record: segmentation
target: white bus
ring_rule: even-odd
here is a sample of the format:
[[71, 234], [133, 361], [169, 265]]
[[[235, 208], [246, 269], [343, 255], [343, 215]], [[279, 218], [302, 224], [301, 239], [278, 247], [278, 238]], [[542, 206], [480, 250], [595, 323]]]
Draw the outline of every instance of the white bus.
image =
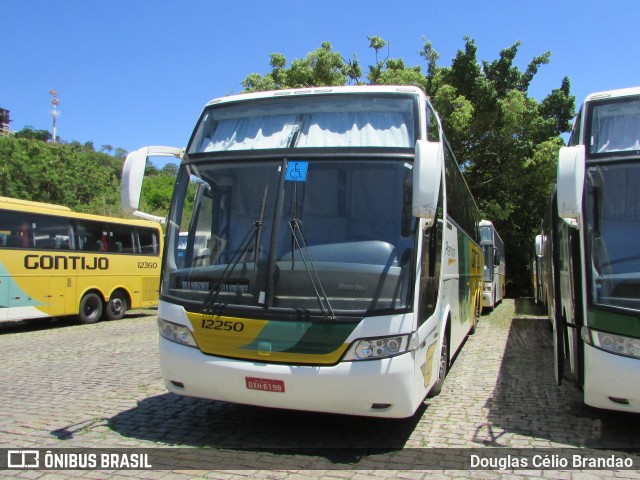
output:
[[487, 220], [482, 220], [479, 225], [480, 238], [480, 242], [484, 252], [484, 287], [482, 295], [482, 306], [489, 311], [494, 309], [494, 307], [504, 299], [506, 291], [506, 268], [505, 249], [504, 244], [493, 224]]
[[[161, 375], [169, 391], [182, 395], [269, 407], [381, 417], [411, 417], [429, 392], [439, 393], [452, 358], [475, 327], [480, 308], [483, 261], [478, 235], [479, 212], [443, 133], [440, 121], [425, 95], [415, 87], [334, 87], [255, 93], [220, 98], [207, 103], [185, 151], [164, 147], [146, 147], [130, 154], [123, 169], [122, 202], [126, 211], [136, 211], [147, 156], [172, 155], [182, 159], [168, 220], [159, 309]], [[182, 262], [175, 258], [181, 231], [189, 232]], [[192, 203], [188, 192], [195, 183], [198, 188]]]
[[614, 410], [640, 412], [640, 241], [640, 111], [640, 87], [591, 94], [586, 99], [575, 121], [568, 146], [560, 149], [557, 185], [536, 243], [537, 252], [543, 259], [546, 302], [554, 333], [554, 361], [557, 383], [570, 374], [584, 393], [584, 403], [595, 407]]

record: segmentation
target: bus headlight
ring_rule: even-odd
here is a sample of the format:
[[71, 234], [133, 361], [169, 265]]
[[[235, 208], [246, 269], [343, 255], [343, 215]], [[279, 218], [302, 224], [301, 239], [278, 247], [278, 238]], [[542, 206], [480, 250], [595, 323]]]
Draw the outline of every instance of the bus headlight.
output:
[[186, 326], [177, 324], [158, 318], [158, 322], [159, 332], [162, 337], [173, 342], [184, 345], [197, 348], [197, 345], [190, 330]]
[[640, 339], [636, 338], [628, 337], [606, 332], [597, 331], [584, 327], [582, 334], [583, 340], [587, 343], [602, 350], [619, 355], [640, 359]]
[[354, 342], [349, 349], [344, 357], [344, 361], [374, 360], [396, 356], [415, 349], [415, 343], [414, 335], [406, 335], [361, 339]]

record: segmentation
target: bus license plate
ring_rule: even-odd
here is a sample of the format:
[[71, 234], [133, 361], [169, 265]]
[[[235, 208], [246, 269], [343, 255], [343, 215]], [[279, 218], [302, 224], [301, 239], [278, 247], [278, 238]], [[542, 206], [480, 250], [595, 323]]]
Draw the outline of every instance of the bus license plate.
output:
[[247, 389], [272, 392], [283, 393], [285, 392], [285, 388], [284, 381], [280, 380], [269, 379], [253, 377], [245, 377], [245, 380]]

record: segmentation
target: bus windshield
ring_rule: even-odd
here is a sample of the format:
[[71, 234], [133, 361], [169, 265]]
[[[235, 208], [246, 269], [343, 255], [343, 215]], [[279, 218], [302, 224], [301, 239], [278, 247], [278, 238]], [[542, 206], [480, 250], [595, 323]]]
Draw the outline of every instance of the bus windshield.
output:
[[415, 144], [415, 123], [414, 116], [416, 97], [412, 95], [387, 97], [383, 96], [374, 97], [353, 94], [349, 95], [329, 96], [272, 98], [258, 102], [244, 101], [236, 104], [226, 103], [209, 107], [204, 113], [188, 148], [188, 154], [242, 150], [335, 147], [380, 147], [413, 148]]
[[587, 172], [587, 236], [592, 265], [588, 269], [592, 271], [591, 294], [594, 301], [598, 303], [640, 310], [640, 243], [629, 240], [640, 237], [640, 191], [637, 187], [640, 183], [640, 163], [589, 166]]
[[592, 102], [590, 106], [590, 119], [587, 136], [589, 140], [589, 148], [588, 152], [590, 157], [628, 155], [637, 155], [640, 150], [640, 97], [623, 97], [624, 98], [606, 102], [602, 101]]
[[[289, 309], [327, 315], [332, 311], [357, 313], [408, 308], [411, 291], [415, 220], [411, 215], [412, 168], [410, 164], [399, 160], [322, 158], [314, 160], [209, 161], [181, 167], [172, 217], [178, 220], [168, 232], [168, 238], [178, 239], [180, 224], [203, 237], [199, 245], [188, 245], [181, 261], [166, 261], [161, 293], [177, 303], [197, 302], [205, 307], [236, 306]], [[199, 184], [190, 220], [180, 206], [189, 204], [186, 199], [188, 183]]]

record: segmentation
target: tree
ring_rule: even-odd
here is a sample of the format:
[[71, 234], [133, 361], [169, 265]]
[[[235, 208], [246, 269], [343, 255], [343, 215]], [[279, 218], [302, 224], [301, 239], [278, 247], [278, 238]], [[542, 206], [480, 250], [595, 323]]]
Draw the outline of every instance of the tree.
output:
[[173, 163], [168, 163], [161, 169], [161, 173], [170, 175], [174, 177], [177, 175], [178, 171], [178, 165], [177, 165]]
[[0, 195], [16, 198], [66, 205], [77, 210], [98, 213], [95, 208], [100, 204], [117, 206], [119, 193], [118, 166], [114, 165], [112, 158], [104, 154], [87, 150], [77, 142], [70, 144], [57, 144], [45, 143], [39, 140], [26, 138], [5, 137], [0, 139], [0, 164], [4, 166], [0, 171]]
[[52, 138], [51, 133], [46, 130], [34, 130], [32, 126], [28, 125], [21, 130], [15, 133], [14, 136], [17, 138], [33, 139], [45, 142], [49, 142]]
[[105, 152], [109, 154], [113, 151], [113, 146], [106, 144], [107, 145], [102, 145], [100, 150], [101, 152]]
[[333, 52], [330, 42], [324, 42], [320, 48], [308, 53], [304, 59], [294, 59], [289, 68], [285, 68], [286, 60], [282, 54], [274, 53], [270, 57], [271, 72], [264, 75], [253, 73], [247, 76], [241, 83], [247, 92], [289, 88], [297, 88], [315, 86], [333, 86], [344, 85], [348, 81], [357, 82], [362, 73], [356, 59], [350, 61], [344, 60], [338, 52]]
[[[81, 143], [77, 141], [53, 144], [42, 141], [43, 136], [33, 134], [33, 129], [29, 127], [24, 130], [24, 135], [14, 135], [0, 138], [0, 196], [65, 205], [77, 211], [119, 217], [124, 215], [120, 207], [120, 184], [122, 161], [118, 156], [121, 152], [116, 148], [116, 157], [107, 154], [94, 151], [92, 142]], [[141, 206], [159, 216], [166, 216], [178, 167], [169, 163], [161, 172], [153, 166], [149, 169], [152, 174], [145, 182], [146, 186], [141, 194]]]
[[126, 157], [128, 153], [127, 150], [126, 150], [122, 148], [119, 147], [115, 148], [114, 156], [119, 159], [124, 160]]
[[[484, 217], [493, 221], [505, 241], [508, 264], [508, 294], [521, 295], [530, 289], [530, 263], [533, 239], [548, 200], [550, 183], [554, 180], [558, 149], [564, 143], [559, 135], [570, 130], [570, 123], [575, 111], [575, 99], [570, 93], [570, 83], [568, 77], [541, 102], [528, 96], [529, 86], [541, 67], [550, 62], [551, 52], [545, 52], [533, 58], [522, 72], [515, 63], [520, 42], [502, 50], [496, 60], [478, 62], [477, 48], [473, 39], [465, 36], [463, 48], [459, 50], [448, 67], [438, 66], [439, 55], [427, 39], [418, 54], [426, 61], [426, 71], [420, 66], [408, 66], [403, 59], [390, 57], [389, 43], [377, 36], [369, 36], [369, 47], [375, 51], [375, 64], [369, 66], [368, 81], [372, 84], [409, 84], [421, 87], [430, 98], [441, 118], [445, 132]], [[361, 71], [355, 54], [352, 60], [346, 60], [326, 42], [320, 48], [310, 53], [302, 60], [295, 60], [288, 68], [285, 57], [280, 54], [271, 54], [271, 72], [264, 75], [253, 73], [242, 82], [247, 91], [315, 86], [343, 85], [347, 83], [361, 83]], [[383, 60], [381, 53], [386, 46], [387, 54]]]

